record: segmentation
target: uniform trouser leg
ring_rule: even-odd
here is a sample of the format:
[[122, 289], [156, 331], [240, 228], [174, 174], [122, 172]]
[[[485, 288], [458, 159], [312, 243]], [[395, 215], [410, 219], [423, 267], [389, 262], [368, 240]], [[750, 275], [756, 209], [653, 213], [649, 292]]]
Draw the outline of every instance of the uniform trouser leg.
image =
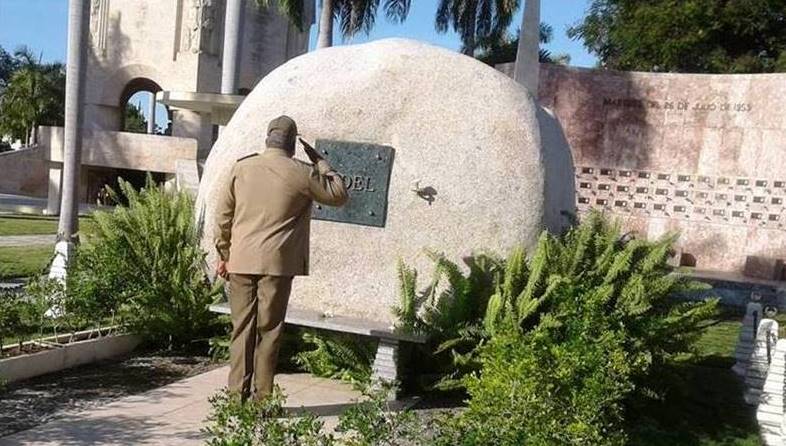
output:
[[262, 276], [258, 284], [257, 340], [254, 360], [255, 364], [254, 382], [256, 390], [255, 398], [263, 398], [272, 392], [274, 376], [282, 337], [287, 306], [291, 290], [292, 277], [274, 276]]
[[230, 274], [229, 295], [229, 300], [231, 312], [232, 330], [230, 341], [230, 370], [228, 380], [229, 391], [240, 395], [244, 400], [251, 396], [254, 364], [254, 352], [257, 335], [256, 331], [258, 307], [257, 293], [260, 276], [240, 274]]
[[229, 296], [233, 329], [230, 346], [230, 369], [228, 386], [230, 391], [240, 394], [244, 400], [254, 393], [257, 398], [263, 397], [272, 391], [273, 382], [287, 305], [291, 289], [292, 277], [231, 274]]

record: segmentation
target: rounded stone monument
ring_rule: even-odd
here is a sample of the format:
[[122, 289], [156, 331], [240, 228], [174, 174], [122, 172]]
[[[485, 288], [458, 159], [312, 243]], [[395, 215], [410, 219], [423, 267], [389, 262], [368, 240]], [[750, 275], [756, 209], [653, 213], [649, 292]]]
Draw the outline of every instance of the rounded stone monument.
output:
[[[564, 159], [567, 148], [542, 149], [535, 103], [525, 89], [489, 66], [458, 53], [410, 40], [389, 39], [366, 44], [322, 49], [291, 60], [262, 79], [234, 115], [213, 148], [206, 163], [196, 204], [205, 222], [204, 248], [209, 252], [210, 266], [215, 260], [213, 241], [215, 199], [236, 159], [263, 149], [268, 121], [284, 113], [294, 118], [305, 140], [330, 140], [381, 145], [393, 148], [387, 193], [382, 183], [373, 187], [378, 198], [387, 199], [387, 211], [380, 227], [315, 219], [312, 224], [310, 277], [296, 278], [290, 306], [392, 323], [390, 308], [398, 302], [397, 262], [401, 260], [418, 269], [423, 286], [429, 279], [433, 267], [424, 254], [426, 248], [444, 253], [455, 262], [480, 250], [503, 253], [516, 244], [532, 245], [546, 225], [547, 209], [571, 209], [574, 203], [545, 203], [545, 168], [550, 149], [558, 151], [556, 159]], [[550, 171], [572, 182], [572, 167], [551, 165]], [[298, 159], [307, 159], [299, 147]]]

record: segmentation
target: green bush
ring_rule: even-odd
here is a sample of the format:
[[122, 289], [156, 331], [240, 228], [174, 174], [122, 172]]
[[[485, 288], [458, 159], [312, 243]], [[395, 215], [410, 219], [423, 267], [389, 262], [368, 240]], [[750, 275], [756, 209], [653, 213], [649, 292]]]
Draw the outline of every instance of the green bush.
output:
[[383, 385], [375, 384], [376, 388], [369, 385], [363, 388], [364, 399], [351, 406], [340, 415], [337, 430], [341, 435], [339, 444], [346, 446], [414, 446], [421, 444], [429, 444], [429, 437], [414, 412], [408, 410], [396, 411], [391, 409], [387, 396], [396, 390], [390, 385]]
[[352, 406], [340, 415], [337, 429], [338, 437], [323, 431], [323, 424], [315, 414], [305, 411], [289, 414], [284, 408], [285, 396], [277, 386], [272, 395], [261, 401], [243, 401], [236, 395], [223, 391], [210, 398], [212, 410], [207, 420], [208, 424], [203, 430], [207, 437], [208, 446], [414, 446], [427, 443], [421, 441], [424, 437], [421, 427], [413, 413], [406, 411], [396, 412], [391, 410], [386, 399], [390, 388], [380, 388], [373, 390], [367, 386], [364, 391], [365, 399]]
[[[406, 321], [411, 329], [424, 331], [442, 343], [435, 353], [451, 352], [454, 373], [443, 376], [443, 383], [465, 386], [469, 396], [468, 410], [444, 429], [440, 444], [484, 445], [555, 444], [624, 444], [624, 417], [628, 401], [657, 394], [657, 375], [671, 359], [690, 351], [705, 322], [715, 314], [717, 301], [687, 302], [674, 299], [675, 295], [704, 287], [677, 273], [667, 264], [676, 236], [670, 234], [654, 242], [636, 239], [605, 220], [600, 214], [594, 213], [559, 238], [544, 232], [529, 259], [522, 249], [514, 249], [505, 261], [494, 260], [484, 274], [473, 268], [465, 277], [457, 266], [442, 257], [436, 257], [438, 276], [448, 276], [447, 286], [439, 299], [421, 299], [423, 308], [411, 308], [419, 297], [402, 297], [401, 313], [409, 315]], [[478, 274], [492, 280], [493, 292], [480, 285], [481, 292], [468, 293], [471, 284], [479, 284]], [[445, 319], [455, 325], [455, 338], [443, 340], [453, 334], [434, 322]], [[403, 277], [409, 281], [402, 289], [412, 294], [414, 273], [407, 270]], [[485, 309], [481, 314], [464, 309], [472, 306]], [[433, 295], [434, 283], [426, 290]]]
[[[584, 305], [583, 299], [596, 292], [605, 297], [600, 311], [613, 320], [612, 327], [626, 331], [626, 347], [634, 359], [646, 366], [663, 363], [667, 359], [690, 350], [704, 322], [715, 313], [716, 301], [694, 303], [675, 300], [675, 295], [705, 288], [705, 286], [677, 273], [667, 263], [677, 236], [672, 233], [652, 242], [622, 234], [618, 226], [607, 221], [598, 213], [590, 213], [583, 222], [559, 237], [543, 233], [529, 259], [522, 248], [514, 248], [505, 261], [488, 255], [481, 256], [483, 267], [472, 267], [465, 278], [458, 266], [441, 256], [436, 256], [437, 279], [426, 290], [434, 290], [441, 275], [448, 276], [447, 287], [435, 304], [434, 298], [420, 299], [423, 308], [405, 310], [416, 317], [407, 319], [406, 329], [423, 331], [441, 342], [438, 352], [451, 351], [456, 370], [477, 371], [477, 347], [483, 345], [502, 328], [514, 328], [525, 333], [537, 326], [542, 315], [551, 314], [562, 305]], [[417, 286], [410, 284], [402, 287], [402, 307], [418, 301], [412, 294]], [[449, 320], [448, 330], [431, 321]], [[400, 276], [411, 282], [414, 271]], [[467, 307], [484, 310], [471, 312]]]
[[23, 331], [23, 323], [21, 311], [21, 301], [15, 293], [0, 292], [0, 357], [2, 357], [2, 351], [5, 344], [9, 338], [16, 337]]
[[206, 444], [210, 446], [328, 446], [335, 444], [332, 436], [321, 434], [323, 424], [314, 414], [306, 414], [297, 418], [287, 418], [283, 406], [285, 398], [280, 389], [276, 386], [272, 395], [261, 401], [243, 401], [236, 395], [223, 391], [211, 397], [212, 411], [207, 420], [209, 424], [202, 430], [208, 437]]
[[184, 192], [172, 192], [154, 184], [149, 177], [146, 186], [138, 192], [128, 183], [120, 180], [120, 193], [109, 190], [110, 197], [115, 203], [128, 203], [118, 206], [111, 212], [95, 212], [93, 230], [89, 235], [89, 243], [79, 249], [68, 278], [67, 290], [78, 306], [102, 318], [120, 318], [133, 330], [155, 342], [182, 345], [208, 335], [216, 327], [216, 318], [207, 308], [220, 292], [220, 284], [212, 288], [204, 274], [205, 255], [199, 246], [200, 228], [196, 223], [192, 199]]
[[20, 349], [24, 342], [35, 336], [42, 337], [48, 334], [58, 336], [60, 327], [73, 331], [77, 322], [74, 318], [66, 317], [63, 313], [62, 308], [64, 300], [63, 286], [59, 282], [43, 278], [30, 282], [25, 288], [25, 293], [8, 292], [0, 293], [0, 350], [7, 339], [16, 339]]

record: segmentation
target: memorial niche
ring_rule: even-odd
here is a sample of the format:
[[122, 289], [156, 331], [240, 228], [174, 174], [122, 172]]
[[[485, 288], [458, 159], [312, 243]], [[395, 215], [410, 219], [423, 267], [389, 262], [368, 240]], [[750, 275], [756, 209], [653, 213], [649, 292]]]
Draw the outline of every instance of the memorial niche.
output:
[[366, 143], [328, 140], [316, 140], [316, 149], [342, 177], [350, 198], [345, 206], [338, 208], [315, 203], [312, 215], [314, 219], [378, 227], [385, 227], [387, 212], [388, 190], [394, 153], [393, 147]]

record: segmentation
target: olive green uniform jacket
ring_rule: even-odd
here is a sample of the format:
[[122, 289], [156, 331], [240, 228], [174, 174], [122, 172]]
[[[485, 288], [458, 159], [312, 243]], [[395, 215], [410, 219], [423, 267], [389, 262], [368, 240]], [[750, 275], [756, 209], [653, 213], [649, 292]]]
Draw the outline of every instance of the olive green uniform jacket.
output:
[[309, 257], [310, 222], [313, 201], [332, 206], [342, 206], [348, 199], [347, 190], [341, 178], [325, 160], [320, 160], [315, 166], [292, 158], [283, 149], [269, 148], [264, 151], [240, 159], [232, 167], [229, 180], [221, 192], [217, 203], [215, 245], [221, 259], [227, 261], [227, 269], [229, 273], [283, 276], [308, 275]]

